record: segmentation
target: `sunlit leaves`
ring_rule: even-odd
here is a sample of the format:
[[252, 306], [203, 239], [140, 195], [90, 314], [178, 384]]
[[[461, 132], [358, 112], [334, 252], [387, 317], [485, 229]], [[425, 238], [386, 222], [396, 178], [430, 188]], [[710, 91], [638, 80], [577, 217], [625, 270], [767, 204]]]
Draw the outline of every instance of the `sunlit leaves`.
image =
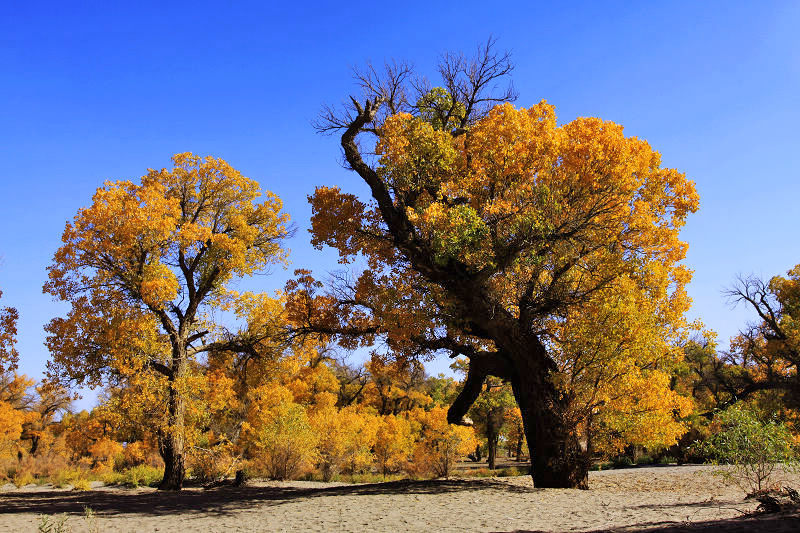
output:
[[[14, 308], [7, 307], [5, 308], [0, 308], [0, 374], [8, 371], [12, 371], [17, 367], [18, 361], [18, 354], [15, 348], [17, 331], [16, 327], [16, 323], [19, 317], [17, 310]], [[0, 297], [2, 297], [2, 291], [0, 291]]]

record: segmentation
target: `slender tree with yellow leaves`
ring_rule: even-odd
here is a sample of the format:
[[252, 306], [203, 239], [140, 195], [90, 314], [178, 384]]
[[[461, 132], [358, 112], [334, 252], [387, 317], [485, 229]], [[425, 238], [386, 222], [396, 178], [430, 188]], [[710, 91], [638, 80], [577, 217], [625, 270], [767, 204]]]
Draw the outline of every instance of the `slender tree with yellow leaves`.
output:
[[180, 490], [185, 476], [185, 451], [184, 432], [188, 398], [192, 385], [192, 363], [200, 354], [216, 351], [250, 352], [259, 340], [259, 331], [230, 332], [209, 321], [208, 310], [226, 305], [231, 297], [226, 288], [231, 281], [260, 271], [286, 258], [280, 242], [287, 236], [288, 216], [283, 212], [280, 200], [222, 160], [184, 153], [173, 156], [174, 169], [151, 170], [138, 181], [108, 182], [94, 194], [91, 206], [80, 209], [72, 222], [66, 224], [62, 245], [55, 254], [44, 291], [71, 305], [66, 316], [53, 319], [46, 327], [52, 359], [48, 372], [54, 378], [92, 386], [123, 380], [127, 377], [148, 372], [165, 391], [165, 423], [158, 438], [166, 467], [160, 489]]

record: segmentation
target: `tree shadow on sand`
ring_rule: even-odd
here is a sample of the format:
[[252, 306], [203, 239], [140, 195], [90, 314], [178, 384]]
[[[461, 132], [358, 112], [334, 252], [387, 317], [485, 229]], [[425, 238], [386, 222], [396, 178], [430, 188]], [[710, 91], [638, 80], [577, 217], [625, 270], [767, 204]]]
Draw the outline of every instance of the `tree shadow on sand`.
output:
[[[648, 533], [687, 533], [710, 532], [745, 533], [792, 533], [800, 531], [800, 515], [796, 511], [770, 514], [757, 514], [725, 519], [686, 523], [664, 522], [650, 522], [637, 524], [619, 528], [594, 530], [586, 533], [621, 533], [625, 532]], [[516, 530], [508, 533], [554, 533], [538, 530]]]
[[490, 479], [460, 480], [403, 481], [310, 488], [294, 487], [225, 486], [209, 490], [191, 489], [180, 492], [138, 491], [119, 489], [101, 489], [84, 492], [57, 490], [14, 491], [0, 494], [0, 518], [4, 514], [30, 513], [39, 514], [82, 514], [87, 506], [97, 513], [107, 516], [126, 514], [150, 516], [199, 513], [224, 515], [258, 505], [281, 505], [299, 499], [333, 496], [360, 496], [406, 494], [424, 495], [487, 490], [520, 493], [542, 490]]

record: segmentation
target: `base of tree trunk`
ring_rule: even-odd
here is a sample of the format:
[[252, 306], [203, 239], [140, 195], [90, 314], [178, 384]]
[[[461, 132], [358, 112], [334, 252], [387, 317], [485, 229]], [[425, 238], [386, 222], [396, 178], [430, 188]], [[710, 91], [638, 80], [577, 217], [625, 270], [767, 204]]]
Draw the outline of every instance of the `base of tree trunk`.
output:
[[578, 457], [568, 461], [563, 458], [558, 458], [554, 460], [548, 461], [548, 465], [534, 459], [531, 466], [531, 474], [535, 487], [540, 488], [571, 488], [575, 489], [588, 490], [588, 461], [583, 457]]
[[178, 458], [172, 462], [167, 462], [162, 480], [158, 486], [158, 490], [173, 491], [180, 491], [183, 487], [185, 477], [185, 473], [182, 458]]

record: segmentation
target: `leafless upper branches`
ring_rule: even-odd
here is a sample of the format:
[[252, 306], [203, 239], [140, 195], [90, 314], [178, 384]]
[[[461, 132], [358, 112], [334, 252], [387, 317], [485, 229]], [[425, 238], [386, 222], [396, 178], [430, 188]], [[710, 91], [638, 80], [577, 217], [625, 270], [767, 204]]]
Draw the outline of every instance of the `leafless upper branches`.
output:
[[[499, 52], [495, 50], [496, 39], [490, 38], [478, 48], [474, 56], [468, 57], [461, 53], [446, 53], [441, 56], [438, 66], [439, 81], [435, 84], [423, 76], [416, 76], [412, 65], [404, 61], [387, 61], [381, 70], [369, 62], [364, 68], [354, 69], [354, 77], [365, 101], [379, 101], [381, 106], [373, 121], [363, 126], [360, 131], [368, 133], [379, 134], [380, 127], [387, 116], [403, 112], [420, 114], [422, 98], [437, 86], [448, 92], [449, 98], [425, 103], [427, 109], [446, 119], [442, 124], [455, 126], [454, 133], [459, 133], [488, 112], [496, 104], [517, 100], [517, 94], [508, 78], [514, 68], [510, 52]], [[360, 114], [358, 99], [353, 97], [340, 106], [325, 106], [313, 125], [319, 133], [333, 133], [350, 127]]]

